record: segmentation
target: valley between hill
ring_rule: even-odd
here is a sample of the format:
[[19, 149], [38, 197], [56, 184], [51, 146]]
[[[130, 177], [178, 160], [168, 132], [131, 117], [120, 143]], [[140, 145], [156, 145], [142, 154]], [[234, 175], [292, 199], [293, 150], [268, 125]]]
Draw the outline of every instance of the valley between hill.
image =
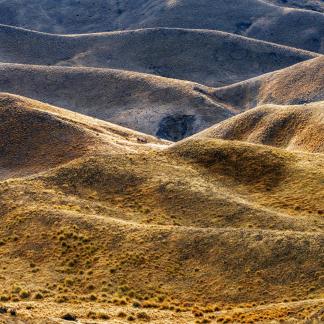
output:
[[324, 16], [322, 0], [59, 0], [0, 0], [0, 324], [105, 323], [287, 323], [318, 324], [324, 322], [324, 221]]

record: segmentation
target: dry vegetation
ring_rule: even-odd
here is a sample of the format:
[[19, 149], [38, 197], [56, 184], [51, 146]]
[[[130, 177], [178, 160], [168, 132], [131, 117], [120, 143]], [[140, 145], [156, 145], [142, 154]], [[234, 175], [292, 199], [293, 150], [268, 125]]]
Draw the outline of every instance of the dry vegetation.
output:
[[306, 105], [294, 106], [284, 106], [268, 105], [247, 111], [214, 126], [202, 132], [195, 136], [201, 138], [217, 138], [229, 140], [238, 140], [252, 143], [268, 145], [284, 148], [290, 150], [296, 150], [317, 153], [324, 153], [324, 102], [318, 102]]
[[105, 323], [291, 323], [324, 324], [324, 221], [324, 16], [322, 0], [0, 0], [0, 324]]
[[[75, 35], [59, 35], [47, 34], [4, 25], [0, 25], [0, 36], [1, 62], [41, 65], [107, 68], [121, 69], [195, 82], [214, 87], [227, 85], [254, 77], [295, 64], [321, 55], [303, 50], [262, 41], [220, 31], [171, 28], [154, 28], [125, 31]], [[15, 45], [18, 41], [20, 46], [18, 51]], [[246, 64], [241, 64], [243, 59]]]
[[[7, 135], [13, 141], [1, 140], [1, 150], [15, 150], [16, 154], [7, 155], [6, 170], [11, 174], [9, 179], [4, 172], [0, 184], [0, 253], [1, 259], [0, 284], [0, 321], [7, 323], [19, 321], [30, 323], [60, 323], [64, 318], [71, 319], [75, 318], [87, 323], [141, 321], [189, 323], [236, 322], [287, 320], [302, 322], [323, 320], [322, 261], [323, 198], [324, 156], [319, 153], [300, 152], [235, 141], [193, 138], [172, 145], [126, 129], [17, 96], [2, 94], [1, 99], [1, 115], [19, 128], [8, 128]], [[29, 128], [24, 126], [26, 121], [37, 127], [38, 118], [51, 126], [47, 136], [33, 138]], [[21, 178], [14, 161], [24, 161], [29, 158], [36, 162], [28, 177]], [[64, 160], [57, 159], [58, 152], [77, 144], [76, 155]], [[54, 135], [58, 133], [69, 142], [59, 147]], [[43, 164], [46, 160], [57, 163]], [[31, 154], [26, 157], [25, 150]]]
[[243, 110], [247, 110], [263, 104], [294, 105], [316, 102], [324, 100], [324, 93], [323, 89], [324, 79], [324, 56], [303, 62], [275, 72], [266, 74], [262, 76], [248, 80], [229, 86], [216, 89], [210, 95], [220, 102], [224, 102], [228, 108]]

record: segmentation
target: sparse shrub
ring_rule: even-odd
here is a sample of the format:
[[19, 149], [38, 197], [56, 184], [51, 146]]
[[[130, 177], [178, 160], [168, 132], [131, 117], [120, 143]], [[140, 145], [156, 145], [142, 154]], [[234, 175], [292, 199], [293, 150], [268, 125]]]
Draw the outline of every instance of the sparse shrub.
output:
[[98, 316], [98, 318], [105, 320], [107, 320], [111, 317], [109, 315], [104, 313], [100, 313]]
[[1, 295], [0, 297], [0, 301], [5, 302], [10, 300], [10, 297], [7, 295]]
[[87, 315], [88, 318], [95, 319], [97, 318], [97, 314], [95, 312], [91, 311], [89, 311]]
[[127, 315], [125, 312], [121, 311], [116, 315], [121, 318], [125, 318]]
[[128, 321], [135, 321], [136, 319], [133, 315], [129, 315], [127, 318]]
[[161, 295], [157, 296], [157, 301], [159, 302], [163, 302], [165, 300], [165, 296], [164, 295]]
[[145, 312], [141, 312], [137, 313], [137, 318], [143, 320], [149, 321], [150, 320], [150, 316]]
[[122, 305], [127, 305], [127, 301], [123, 298], [119, 300], [119, 304]]
[[20, 297], [24, 299], [25, 299], [29, 298], [30, 294], [27, 290], [21, 290], [19, 294]]
[[72, 278], [65, 278], [64, 282], [66, 286], [73, 286], [74, 282]]
[[44, 298], [43, 294], [39, 292], [35, 294], [34, 298], [38, 300], [40, 300]]
[[69, 300], [68, 296], [64, 295], [60, 295], [56, 297], [56, 302], [61, 303], [67, 302]]
[[89, 298], [91, 302], [92, 301], [96, 301], [97, 300], [97, 296], [93, 294], [91, 294]]
[[14, 293], [19, 293], [21, 291], [21, 287], [17, 286], [15, 286], [12, 291]]
[[90, 290], [94, 290], [95, 288], [96, 287], [92, 284], [91, 284], [87, 286], [87, 289]]
[[134, 298], [136, 295], [134, 291], [133, 290], [129, 290], [131, 291], [127, 292], [127, 295], [132, 298]]
[[7, 307], [3, 306], [0, 306], [0, 314], [4, 314], [7, 313], [8, 310]]
[[11, 316], [16, 316], [17, 315], [17, 311], [14, 309], [10, 309], [10, 311], [9, 312]]
[[138, 301], [134, 301], [136, 302], [133, 302], [132, 306], [135, 308], [140, 308], [141, 306], [141, 305]]
[[202, 312], [198, 310], [194, 310], [193, 313], [194, 316], [197, 317], [203, 317], [203, 313]]

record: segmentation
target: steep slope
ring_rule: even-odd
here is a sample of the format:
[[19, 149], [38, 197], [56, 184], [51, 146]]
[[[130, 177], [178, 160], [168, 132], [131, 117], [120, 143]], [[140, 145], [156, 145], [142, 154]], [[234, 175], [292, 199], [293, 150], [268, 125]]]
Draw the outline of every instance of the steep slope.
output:
[[211, 86], [222, 86], [245, 80], [272, 71], [280, 69], [317, 56], [317, 54], [255, 40], [222, 32], [198, 30], [168, 29], [164, 28], [130, 31], [68, 36], [45, 34], [2, 25], [0, 29], [0, 62], [45, 65], [83, 66], [105, 68], [114, 68], [149, 73], [166, 77], [193, 81]]
[[238, 140], [247, 142], [274, 146], [284, 148], [291, 150], [299, 150], [313, 152], [324, 153], [324, 102], [320, 102], [299, 106], [279, 106], [269, 105], [256, 108], [240, 114], [214, 126], [194, 136], [200, 138], [217, 138], [229, 140]]
[[[28, 99], [3, 93], [0, 97], [1, 114], [0, 143], [1, 150], [0, 169], [9, 169], [9, 176], [31, 175], [27, 178], [9, 179], [6, 173], [0, 180], [0, 206], [1, 210], [0, 235], [0, 254], [4, 267], [0, 268], [0, 300], [18, 309], [18, 317], [43, 316], [53, 322], [57, 316], [63, 316], [62, 310], [74, 311], [80, 319], [103, 319], [103, 309], [106, 318], [119, 319], [121, 310], [133, 316], [140, 316], [136, 308], [153, 309], [146, 317], [166, 322], [192, 323], [196, 316], [220, 321], [226, 315], [229, 321], [288, 319], [301, 321], [310, 315], [317, 319], [322, 302], [320, 262], [322, 251], [323, 208], [322, 187], [324, 164], [323, 154], [302, 153], [248, 143], [207, 138], [190, 138], [170, 146], [153, 138], [107, 123]], [[308, 106], [305, 117], [310, 124], [317, 121], [309, 115], [317, 115]], [[324, 133], [307, 132], [308, 141]], [[28, 170], [29, 162], [34, 168]], [[301, 108], [292, 107], [293, 112]]]
[[324, 4], [322, 0], [264, 0], [267, 2], [278, 5], [286, 7], [290, 7], [294, 8], [310, 10], [317, 11], [323, 13], [324, 13]]
[[116, 123], [123, 126], [170, 140], [178, 140], [195, 133], [220, 121], [232, 116], [234, 113], [211, 99], [202, 92], [206, 88], [194, 83], [153, 76], [145, 74], [106, 69], [53, 67], [7, 64], [0, 64], [0, 91], [13, 93], [29, 97], [91, 116]]
[[[246, 322], [250, 321], [289, 320], [302, 321], [309, 317], [320, 318], [320, 309], [323, 305], [321, 279], [323, 212], [322, 188], [324, 164], [323, 154], [291, 152], [282, 149], [236, 141], [192, 138], [170, 146], [160, 145], [144, 145], [123, 137], [118, 151], [97, 143], [87, 155], [55, 168], [28, 178], [0, 181], [0, 203], [1, 211], [0, 234], [1, 240], [0, 257], [5, 266], [0, 268], [0, 299], [18, 310], [18, 320], [21, 313], [32, 319], [34, 313], [55, 320], [71, 310], [82, 320], [105, 321], [102, 312], [114, 320], [125, 321], [129, 315], [135, 317], [144, 309], [152, 320], [163, 322], [193, 323], [197, 317], [202, 320]], [[88, 133], [90, 124], [83, 122], [89, 118], [70, 113], [83, 131]], [[68, 118], [65, 111], [51, 107], [56, 118]], [[121, 310], [127, 312], [126, 317], [118, 317]], [[100, 135], [99, 140], [104, 142], [104, 135]]]
[[239, 109], [243, 110], [252, 108], [260, 105], [269, 103], [283, 105], [293, 105], [307, 103], [324, 100], [324, 57], [320, 57], [315, 59], [300, 63], [290, 67], [249, 80], [244, 81], [230, 86], [219, 88], [207, 94], [212, 97], [233, 109]]
[[[0, 180], [36, 173], [65, 163], [90, 153], [95, 147], [102, 146], [112, 151], [120, 151], [121, 147], [125, 150], [132, 142], [151, 142], [159, 143], [154, 138], [144, 135], [106, 123], [60, 109], [32, 100], [14, 95], [0, 93]], [[127, 137], [127, 142], [123, 141]]]
[[305, 10], [288, 9], [266, 3], [260, 0], [203, 0], [198, 2], [194, 0], [117, 0], [106, 0], [60, 1], [53, 4], [52, 0], [40, 0], [36, 2], [32, 0], [1, 0], [0, 5], [0, 23], [23, 27], [30, 29], [55, 33], [81, 33], [98, 32], [127, 29], [134, 29], [152, 27], [169, 27], [222, 30], [272, 42], [309, 50], [316, 52], [323, 52], [324, 14]]

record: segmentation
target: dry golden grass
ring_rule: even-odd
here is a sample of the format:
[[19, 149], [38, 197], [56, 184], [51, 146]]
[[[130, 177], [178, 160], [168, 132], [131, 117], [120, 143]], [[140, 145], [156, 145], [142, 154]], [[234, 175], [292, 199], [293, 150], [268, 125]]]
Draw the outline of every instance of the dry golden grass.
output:
[[287, 68], [270, 73], [262, 75], [258, 77], [225, 87], [215, 89], [211, 94], [216, 100], [220, 100], [228, 108], [237, 109], [241, 111], [245, 110], [266, 104], [289, 105], [295, 105], [316, 102], [324, 100], [324, 56], [293, 65]]
[[316, 153], [324, 153], [324, 102], [316, 102], [316, 103], [294, 106], [265, 105], [238, 115], [214, 126], [196, 135], [195, 137], [204, 138], [218, 138], [228, 140], [238, 140], [258, 144], [270, 145], [291, 150], [295, 150]]
[[[28, 121], [33, 124], [40, 114], [54, 125], [39, 145], [35, 136], [34, 161], [48, 161], [47, 156], [53, 157], [55, 164], [39, 164], [27, 177], [19, 177], [19, 168], [14, 164], [8, 164], [6, 168], [14, 167], [14, 176], [0, 180], [0, 305], [16, 310], [17, 315], [0, 314], [0, 322], [61, 323], [63, 316], [70, 313], [85, 323], [111, 322], [142, 321], [188, 323], [271, 321], [288, 320], [306, 323], [307, 319], [320, 322], [322, 317], [323, 296], [321, 263], [323, 231], [323, 199], [324, 155], [319, 153], [296, 152], [268, 146], [235, 141], [193, 138], [172, 145], [129, 130], [25, 99], [4, 95], [1, 100], [4, 114], [10, 113], [13, 122]], [[72, 142], [84, 147], [76, 156], [65, 160], [56, 159], [57, 151], [64, 150], [66, 145], [53, 145], [53, 134], [58, 130], [72, 134]], [[19, 157], [20, 149], [31, 137], [29, 129], [21, 127], [16, 146], [1, 138], [0, 146], [19, 149], [9, 157], [12, 161]], [[16, 138], [17, 129], [7, 134]]]

